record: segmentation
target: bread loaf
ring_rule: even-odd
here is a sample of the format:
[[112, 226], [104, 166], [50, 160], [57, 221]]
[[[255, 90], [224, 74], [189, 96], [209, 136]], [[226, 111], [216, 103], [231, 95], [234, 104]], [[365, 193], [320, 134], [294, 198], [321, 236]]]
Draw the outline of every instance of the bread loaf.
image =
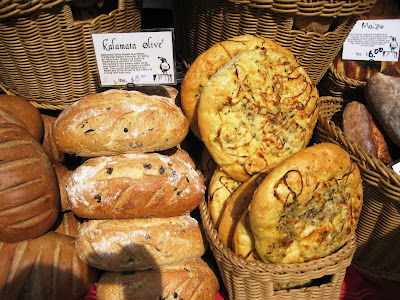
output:
[[53, 228], [53, 231], [66, 235], [76, 237], [78, 233], [79, 229], [80, 226], [82, 222], [80, 218], [79, 218], [73, 213], [69, 211], [68, 212], [64, 212], [60, 213], [56, 222]]
[[4, 242], [15, 242], [40, 236], [49, 230], [55, 224], [59, 210], [59, 191], [56, 176], [52, 166], [41, 144], [24, 128], [14, 124], [8, 123], [0, 123], [0, 214], [0, 240]]
[[24, 126], [35, 138], [37, 140], [41, 142], [43, 137], [44, 131], [44, 127], [40, 112], [39, 110], [28, 101], [20, 97], [16, 96], [8, 95], [4, 94], [0, 94], [0, 108], [7, 112], [20, 121]]
[[66, 188], [67, 184], [68, 181], [73, 172], [73, 171], [68, 169], [65, 165], [61, 164], [58, 164], [54, 165], [54, 170], [56, 175], [59, 188], [61, 211], [66, 211], [70, 210], [69, 204], [68, 204]]
[[200, 258], [205, 252], [207, 245], [197, 220], [189, 216], [182, 216], [162, 218], [121, 219], [99, 220], [88, 220], [81, 225], [76, 242], [76, 250], [80, 258], [90, 265], [99, 269], [111, 271], [135, 271], [153, 269], [168, 265], [189, 261], [196, 258]]
[[70, 209], [80, 217], [97, 219], [120, 218], [136, 218], [154, 216], [161, 217], [176, 216], [192, 210], [197, 207], [205, 192], [205, 185], [199, 173], [189, 164], [180, 159], [155, 153], [130, 154], [92, 158], [86, 161], [82, 165], [75, 169], [67, 183], [67, 196]]
[[56, 144], [60, 150], [66, 153], [73, 153], [79, 156], [89, 157], [127, 153], [141, 153], [165, 150], [176, 146], [186, 137], [189, 128], [188, 121], [179, 107], [169, 98], [157, 96], [149, 96], [137, 91], [110, 90], [102, 93], [89, 95], [67, 108], [58, 116], [53, 129], [53, 136]]
[[196, 259], [188, 262], [163, 267], [159, 269], [129, 273], [113, 272], [107, 272], [100, 278], [97, 290], [97, 295], [99, 300], [148, 299], [181, 299], [204, 300], [214, 300], [219, 289], [219, 284], [218, 279], [213, 271], [206, 262], [200, 259]]
[[53, 165], [62, 163], [64, 160], [64, 153], [58, 149], [58, 148], [54, 141], [53, 134], [53, 126], [55, 122], [56, 118], [56, 117], [44, 114], [40, 114], [43, 120], [44, 126], [44, 135], [42, 145], [45, 151]]
[[55, 232], [49, 232], [40, 237], [15, 243], [0, 243], [0, 270], [0, 299], [15, 300], [35, 300], [39, 299], [54, 300], [67, 300], [76, 299], [88, 291], [96, 281], [98, 277], [98, 271], [86, 264], [77, 257], [74, 246], [75, 238]]

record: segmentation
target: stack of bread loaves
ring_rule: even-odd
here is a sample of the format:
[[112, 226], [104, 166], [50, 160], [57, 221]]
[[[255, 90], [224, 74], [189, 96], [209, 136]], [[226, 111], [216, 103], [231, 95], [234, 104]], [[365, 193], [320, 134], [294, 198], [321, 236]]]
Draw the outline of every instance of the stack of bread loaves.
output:
[[81, 259], [91, 266], [105, 271], [98, 282], [97, 299], [170, 299], [175, 298], [214, 299], [219, 289], [218, 278], [202, 257], [208, 247], [199, 223], [190, 214], [199, 204], [205, 193], [204, 180], [188, 153], [179, 147], [189, 131], [188, 121], [175, 101], [177, 90], [170, 87], [163, 87], [169, 96], [151, 95], [143, 92], [112, 89], [102, 93], [89, 95], [64, 110], [57, 118], [53, 127], [54, 142], [63, 153], [84, 157], [83, 163], [78, 166], [68, 175], [65, 191], [67, 206], [76, 216], [87, 219], [79, 228], [75, 246], [77, 253]]
[[[331, 255], [353, 238], [362, 206], [362, 184], [359, 170], [346, 151], [335, 145], [328, 143], [309, 145], [319, 113], [319, 96], [316, 87], [291, 52], [265, 38], [248, 35], [243, 35], [218, 43], [199, 56], [190, 67], [182, 84], [181, 100], [184, 111], [190, 122], [191, 128], [204, 144], [202, 167], [210, 178], [208, 186], [208, 208], [211, 219], [221, 241], [244, 259], [261, 261], [265, 263], [300, 263]], [[303, 282], [273, 283], [275, 290], [292, 288], [309, 284], [308, 280]]]
[[[97, 280], [97, 271], [78, 258], [74, 245], [78, 222], [72, 214], [60, 214], [60, 197], [57, 179], [52, 163], [55, 151], [49, 152], [48, 144], [49, 138], [46, 117], [40, 114], [39, 110], [29, 102], [21, 98], [2, 94], [0, 98], [0, 266], [1, 273], [0, 280], [0, 299], [75, 299], [81, 296], [89, 290]], [[57, 157], [60, 162], [62, 155]]]

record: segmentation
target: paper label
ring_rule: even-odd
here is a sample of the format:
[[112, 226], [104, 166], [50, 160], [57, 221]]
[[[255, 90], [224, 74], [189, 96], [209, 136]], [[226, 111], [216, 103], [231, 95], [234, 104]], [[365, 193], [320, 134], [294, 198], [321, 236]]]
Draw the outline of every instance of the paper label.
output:
[[102, 86], [109, 86], [133, 84], [142, 85], [176, 84], [176, 73], [173, 43], [173, 30], [152, 32], [148, 31], [128, 33], [96, 33], [92, 34], [92, 38], [100, 77], [100, 82]]
[[400, 162], [398, 162], [396, 163], [391, 166], [394, 171], [399, 175], [400, 175]]
[[361, 20], [357, 21], [343, 45], [343, 51], [342, 58], [349, 60], [381, 61], [397, 61], [399, 54], [400, 32], [400, 19], [387, 19], [383, 20]]

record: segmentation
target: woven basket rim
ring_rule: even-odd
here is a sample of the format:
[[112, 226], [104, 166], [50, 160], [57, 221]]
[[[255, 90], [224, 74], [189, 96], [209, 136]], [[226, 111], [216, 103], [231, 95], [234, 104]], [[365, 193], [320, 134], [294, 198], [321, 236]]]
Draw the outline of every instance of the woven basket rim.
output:
[[[360, 168], [367, 171], [370, 170], [372, 176], [377, 176], [376, 180], [378, 181], [376, 185], [383, 188], [391, 195], [390, 198], [400, 204], [400, 197], [396, 196], [400, 193], [400, 176], [393, 169], [389, 167], [380, 160], [363, 150], [355, 143], [351, 141], [335, 123], [331, 120], [331, 116], [325, 116], [320, 113], [317, 124], [317, 129], [322, 125], [324, 129], [329, 130], [337, 143], [342, 146], [347, 148], [350, 155]], [[342, 104], [345, 102], [341, 97], [323, 96], [319, 98], [323, 107], [324, 103], [332, 102]]]
[[49, 9], [56, 6], [67, 3], [73, 0], [32, 0], [28, 1], [10, 1], [2, 5], [0, 11], [0, 21], [9, 18], [16, 18], [27, 14], [31, 14], [39, 11]]
[[[234, 265], [251, 272], [264, 275], [268, 278], [285, 274], [292, 274], [298, 276], [311, 271], [308, 269], [319, 270], [322, 268], [328, 268], [343, 263], [346, 258], [352, 257], [355, 251], [356, 238], [354, 234], [347, 243], [337, 251], [325, 257], [302, 263], [293, 263], [289, 264], [281, 263], [275, 263], [267, 264], [260, 261], [248, 261], [237, 255], [223, 243], [220, 239], [211, 219], [206, 199], [204, 196], [199, 206], [201, 217], [206, 236], [211, 248], [218, 251], [228, 260]], [[320, 276], [314, 276], [316, 280]], [[346, 267], [350, 265], [351, 259]]]
[[346, 84], [352, 87], [363, 87], [367, 84], [366, 83], [365, 81], [356, 80], [343, 75], [339, 73], [336, 69], [333, 64], [331, 64], [328, 69], [329, 72], [331, 72], [335, 80], [337, 80]]

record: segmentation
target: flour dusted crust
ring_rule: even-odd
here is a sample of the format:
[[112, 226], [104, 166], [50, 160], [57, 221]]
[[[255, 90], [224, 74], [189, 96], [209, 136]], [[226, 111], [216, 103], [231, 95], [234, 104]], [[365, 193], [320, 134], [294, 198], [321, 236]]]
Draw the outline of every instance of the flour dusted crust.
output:
[[283, 49], [282, 47], [270, 40], [262, 37], [258, 37], [251, 35], [243, 35], [241, 36], [233, 37], [216, 44], [197, 57], [186, 73], [181, 86], [181, 101], [183, 110], [190, 123], [190, 128], [197, 137], [200, 137], [200, 133], [197, 122], [198, 122], [198, 106], [201, 94], [208, 80], [222, 67], [240, 52], [260, 48], [270, 48]]
[[346, 243], [354, 234], [360, 214], [363, 200], [362, 182], [358, 167], [351, 159], [348, 153], [338, 146], [330, 143], [324, 143], [311, 146], [293, 155], [274, 168], [259, 186], [249, 206], [249, 218], [257, 252], [263, 261], [287, 263], [304, 262], [326, 256], [336, 251]]
[[218, 165], [235, 180], [244, 181], [256, 173], [270, 170], [284, 159], [306, 147], [312, 135], [318, 115], [318, 91], [305, 71], [298, 63], [289, 50], [270, 48], [241, 52], [215, 74], [204, 87], [199, 104], [198, 113], [198, 123], [202, 140]]
[[136, 91], [128, 91], [112, 89], [101, 93], [89, 95], [71, 105], [60, 114], [54, 124], [53, 133], [54, 140], [59, 149], [66, 153], [73, 153], [79, 156], [89, 157], [127, 153], [141, 153], [165, 150], [176, 146], [184, 140], [189, 130], [189, 124], [181, 109], [174, 103], [175, 99], [154, 95], [149, 95]]
[[214, 172], [209, 184], [208, 189], [208, 206], [210, 211], [211, 219], [213, 220], [215, 228], [218, 228], [221, 217], [224, 210], [227, 202], [234, 192], [242, 183], [235, 180], [228, 176], [224, 171], [219, 168], [217, 168]]
[[88, 220], [81, 225], [76, 240], [76, 251], [79, 257], [88, 264], [99, 269], [110, 271], [135, 271], [155, 269], [165, 266], [189, 261], [201, 257], [206, 251], [207, 244], [197, 220], [189, 216], [181, 216], [162, 218], [144, 218], [97, 220]]

